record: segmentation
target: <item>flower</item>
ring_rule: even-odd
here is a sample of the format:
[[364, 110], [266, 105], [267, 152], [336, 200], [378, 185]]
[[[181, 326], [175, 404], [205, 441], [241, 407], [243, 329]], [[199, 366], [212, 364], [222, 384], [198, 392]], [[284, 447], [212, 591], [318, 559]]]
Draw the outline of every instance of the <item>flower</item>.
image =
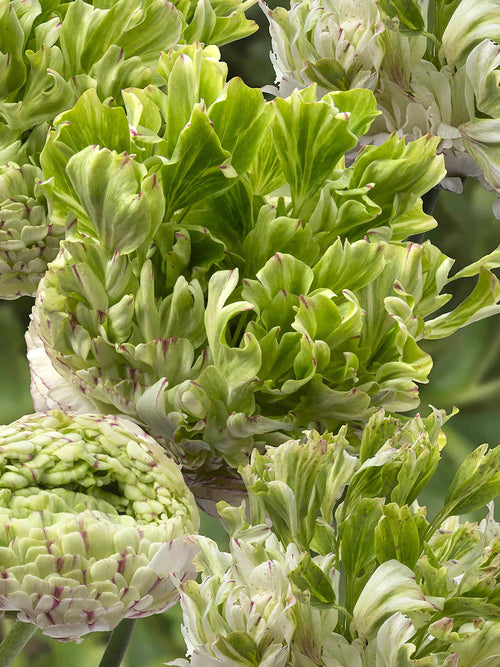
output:
[[37, 167], [27, 164], [20, 167], [12, 162], [0, 168], [0, 299], [13, 299], [23, 295], [35, 295], [39, 281], [46, 271], [48, 263], [57, 257], [60, 242], [64, 236], [64, 226], [50, 223], [45, 198], [37, 189], [37, 181], [42, 180], [42, 172]]
[[35, 179], [42, 180], [43, 175], [37, 167], [49, 128], [57, 116], [74, 105], [84, 91], [93, 90], [98, 98], [114, 104], [124, 104], [122, 90], [132, 86], [144, 87], [162, 81], [157, 69], [162, 51], [179, 44], [201, 41], [221, 45], [251, 34], [257, 27], [244, 13], [256, 0], [230, 2], [202, 0], [192, 3], [172, 3], [161, 0], [117, 0], [102, 7], [82, 0], [61, 4], [57, 0], [46, 6], [35, 0], [28, 3], [12, 0], [0, 8], [0, 24], [5, 37], [0, 48], [0, 60], [3, 64], [0, 80], [0, 152], [2, 221], [0, 231], [0, 299], [35, 294], [39, 280], [47, 265], [55, 256], [59, 241], [64, 235], [65, 220], [47, 219], [47, 202], [41, 190], [34, 191]]
[[[404, 3], [393, 0], [317, 4], [305, 0], [293, 4], [288, 12], [281, 8], [268, 13], [273, 46], [272, 58], [282, 93], [289, 94], [292, 88], [305, 86], [311, 79], [318, 82], [320, 96], [334, 90], [362, 87], [374, 90], [381, 115], [360, 143], [380, 143], [394, 132], [410, 141], [430, 133], [440, 137], [439, 152], [445, 156], [447, 174], [441, 186], [461, 193], [464, 177], [478, 177], [485, 187], [500, 194], [500, 156], [497, 138], [499, 118], [498, 114], [499, 12], [497, 3], [492, 0], [481, 2], [470, 0], [440, 4], [433, 9], [432, 23], [428, 20], [429, 4], [415, 1]], [[493, 212], [500, 218], [500, 206], [498, 198]], [[426, 32], [430, 23], [434, 26], [432, 34]], [[356, 76], [348, 75], [354, 67]]]
[[[196, 559], [203, 574], [202, 584], [192, 581], [179, 585], [184, 619], [183, 632], [191, 665], [216, 664], [221, 663], [234, 666], [250, 664], [285, 667], [289, 659], [290, 644], [296, 631], [297, 617], [303, 614], [302, 621], [308, 624], [309, 632], [322, 638], [336, 624], [337, 612], [328, 614], [328, 620], [317, 611], [300, 602], [293, 592], [294, 588], [290, 574], [302, 554], [291, 544], [285, 549], [265, 526], [258, 526], [247, 534], [240, 533], [231, 540], [231, 554], [220, 552], [214, 542], [204, 539], [201, 543], [202, 552]], [[319, 559], [326, 571], [330, 560]], [[181, 660], [169, 664], [185, 665], [187, 661]]]
[[385, 620], [397, 612], [408, 614], [412, 612], [427, 612], [430, 619], [434, 612], [441, 610], [438, 606], [426, 599], [416, 581], [412, 571], [405, 565], [395, 560], [388, 560], [381, 564], [372, 575], [363, 589], [354, 607], [351, 628], [363, 639], [372, 638]]
[[[101, 103], [92, 90], [84, 93], [73, 110], [60, 116], [41, 156], [54, 221], [71, 220], [64, 246], [40, 285], [28, 340], [36, 406], [125, 414], [140, 422], [183, 466], [196, 494], [208, 501], [224, 488], [232, 495], [239, 483], [235, 468], [247, 462], [252, 449], [280, 443], [309, 426], [335, 431], [347, 419], [362, 425], [376, 409], [409, 410], [418, 404], [417, 383], [426, 382], [432, 360], [419, 346], [420, 339], [439, 338], [496, 311], [500, 292], [490, 256], [465, 269], [465, 276], [479, 275], [477, 286], [469, 298], [453, 310], [432, 318], [450, 297], [440, 292], [456, 277], [448, 277], [453, 262], [432, 245], [403, 242], [410, 234], [432, 228], [436, 222], [423, 212], [420, 196], [443, 177], [442, 159], [435, 157], [436, 140], [428, 136], [407, 145], [395, 136], [379, 147], [367, 146], [346, 169], [343, 158], [372, 123], [375, 112], [373, 95], [367, 91], [334, 92], [317, 101], [314, 86], [270, 103], [236, 78], [225, 84], [225, 72], [215, 50], [192, 46], [166, 54], [159, 65], [167, 90], [151, 88], [125, 90], [126, 110]], [[85, 138], [77, 129], [89, 117], [94, 119]], [[277, 198], [276, 187], [287, 195]]]
[[89, 415], [70, 415], [52, 411], [27, 416], [7, 426], [0, 427], [0, 609], [16, 615], [19, 620], [35, 624], [47, 635], [63, 641], [80, 638], [88, 632], [113, 629], [123, 618], [137, 618], [161, 612], [177, 602], [176, 582], [196, 576], [191, 561], [197, 550], [192, 534], [198, 531], [199, 519], [192, 495], [185, 485], [179, 469], [156, 443], [133, 423], [112, 417]]
[[[388, 667], [418, 665], [429, 667], [485, 666], [494, 664], [500, 652], [498, 609], [500, 554], [500, 525], [495, 521], [492, 504], [481, 524], [464, 522], [452, 515], [454, 491], [463, 486], [475, 490], [476, 505], [470, 499], [458, 509], [465, 512], [498, 495], [500, 482], [495, 476], [500, 447], [492, 449], [487, 457], [480, 446], [457, 471], [442, 511], [431, 522], [414, 497], [430, 481], [446, 439], [440, 428], [448, 416], [435, 410], [426, 418], [403, 420], [379, 412], [348, 442], [346, 426], [336, 435], [306, 431], [301, 440], [290, 440], [261, 454], [254, 450], [250, 464], [240, 469], [248, 494], [248, 509], [219, 503], [218, 510], [230, 537], [229, 553], [221, 552], [211, 540], [203, 539], [196, 563], [202, 574], [202, 581], [179, 584], [188, 659], [170, 663], [181, 667], [225, 664], [233, 667], [274, 663], [302, 667]], [[399, 455], [399, 465], [395, 464], [394, 453]], [[402, 492], [413, 487], [414, 495]]]
[[318, 84], [320, 94], [332, 90], [346, 90], [354, 88], [367, 88], [374, 91], [378, 78], [378, 72], [384, 56], [384, 47], [381, 35], [385, 29], [379, 9], [372, 0], [328, 0], [324, 2], [309, 0], [292, 4], [289, 13], [282, 6], [266, 12], [269, 19], [273, 50], [271, 56], [282, 94], [288, 95], [295, 87], [302, 87], [314, 82]]

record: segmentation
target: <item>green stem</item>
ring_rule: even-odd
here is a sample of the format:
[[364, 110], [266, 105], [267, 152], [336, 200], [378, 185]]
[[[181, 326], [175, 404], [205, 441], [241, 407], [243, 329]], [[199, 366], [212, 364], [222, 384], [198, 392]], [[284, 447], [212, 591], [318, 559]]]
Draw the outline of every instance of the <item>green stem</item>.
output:
[[240, 315], [235, 331], [231, 338], [231, 345], [236, 346], [239, 344], [241, 335], [244, 330], [249, 322], [251, 313], [250, 311], [243, 311]]
[[[441, 191], [441, 186], [436, 186], [422, 196], [423, 208], [424, 213], [428, 215], [432, 215], [440, 193]], [[410, 237], [409, 240], [415, 243], [422, 243], [425, 237], [425, 233], [421, 233]]]
[[189, 205], [184, 208], [180, 214], [178, 219], [174, 221], [176, 222], [175, 223], [180, 225], [183, 221], [186, 216], [189, 212], [192, 207], [192, 205]]
[[137, 619], [124, 619], [119, 624], [112, 632], [100, 663], [98, 667], [117, 667], [121, 664], [135, 627]]
[[9, 632], [0, 644], [0, 667], [8, 667], [22, 650], [37, 630], [37, 626], [31, 623], [16, 621]]
[[453, 508], [444, 507], [439, 513], [434, 520], [429, 526], [426, 531], [423, 537], [423, 540], [427, 541], [435, 532], [446, 518], [452, 514]]
[[424, 31], [422, 33], [427, 39], [431, 40], [431, 41], [436, 49], [439, 49], [440, 45], [441, 45], [439, 40], [431, 33]]
[[[416, 650], [414, 655], [418, 655], [419, 650], [420, 650], [428, 632], [429, 626], [443, 617], [443, 613], [438, 610], [425, 625], [420, 628], [412, 638], [411, 641], [415, 646]], [[425, 653], [427, 653], [429, 644], [425, 644]], [[432, 640], [430, 643], [432, 644]]]
[[432, 215], [439, 196], [442, 190], [442, 189], [439, 185], [434, 187], [429, 191], [423, 195], [422, 199], [423, 203], [423, 210], [427, 215]]

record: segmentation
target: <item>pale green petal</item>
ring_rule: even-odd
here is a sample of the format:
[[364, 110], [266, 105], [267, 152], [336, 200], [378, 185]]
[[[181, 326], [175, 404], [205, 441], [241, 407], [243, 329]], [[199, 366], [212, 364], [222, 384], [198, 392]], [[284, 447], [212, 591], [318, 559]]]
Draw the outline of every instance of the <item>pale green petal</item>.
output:
[[474, 47], [485, 39], [492, 39], [496, 42], [500, 42], [500, 9], [496, 0], [483, 0], [479, 3], [474, 0], [461, 0], [450, 19], [443, 34], [441, 52], [449, 64], [457, 67], [465, 62], [466, 57]]

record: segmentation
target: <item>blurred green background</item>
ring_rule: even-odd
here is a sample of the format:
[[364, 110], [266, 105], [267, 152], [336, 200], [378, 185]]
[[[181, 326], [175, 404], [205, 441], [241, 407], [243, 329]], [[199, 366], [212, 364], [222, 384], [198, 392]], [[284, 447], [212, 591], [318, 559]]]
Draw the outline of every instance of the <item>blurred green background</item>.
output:
[[[424, 347], [436, 360], [429, 382], [421, 391], [421, 410], [425, 415], [429, 404], [449, 410], [455, 404], [461, 411], [447, 426], [448, 444], [443, 453], [444, 461], [424, 498], [433, 514], [458, 465], [472, 448], [484, 442], [499, 443], [500, 424], [500, 317], [472, 325], [446, 341], [427, 342]], [[428, 236], [445, 253], [456, 259], [456, 268], [460, 268], [493, 250], [500, 242], [500, 222], [494, 219], [491, 212], [493, 195], [484, 191], [475, 181], [467, 181], [462, 196], [442, 192], [434, 214], [440, 226]], [[2, 382], [0, 386], [0, 423], [7, 423], [33, 410], [29, 390], [29, 373], [25, 355], [24, 332], [28, 323], [32, 300], [25, 298], [12, 302], [0, 302], [0, 363]], [[185, 649], [181, 633], [181, 611], [177, 606], [165, 614], [142, 620], [137, 626], [124, 662], [124, 667], [153, 667], [184, 655]], [[74, 643], [64, 644], [47, 640], [38, 633], [14, 663], [14, 667], [57, 667], [69, 664], [73, 667], [91, 667], [99, 663], [107, 638], [105, 632], [88, 637], [81, 648]], [[269, 58], [270, 43], [266, 19], [257, 7], [249, 13], [261, 26], [259, 32], [247, 39], [222, 49], [222, 58], [229, 63], [231, 76], [241, 76], [249, 85], [260, 86], [273, 83], [274, 74]], [[204, 516], [201, 531], [225, 545], [225, 535], [219, 524], [213, 519]], [[0, 624], [0, 636], [8, 631], [10, 622], [4, 621]], [[465, 284], [464, 292], [454, 298], [463, 297], [474, 284]]]

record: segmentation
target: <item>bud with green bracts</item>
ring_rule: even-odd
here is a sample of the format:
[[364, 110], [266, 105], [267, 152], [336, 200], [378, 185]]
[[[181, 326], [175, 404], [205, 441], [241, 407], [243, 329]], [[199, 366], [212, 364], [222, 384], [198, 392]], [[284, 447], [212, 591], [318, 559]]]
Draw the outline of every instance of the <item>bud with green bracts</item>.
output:
[[124, 618], [139, 618], [164, 611], [178, 600], [176, 582], [196, 576], [192, 561], [197, 550], [195, 534], [199, 526], [199, 518], [193, 497], [184, 482], [179, 469], [166, 455], [163, 449], [132, 422], [119, 418], [91, 415], [66, 415], [58, 411], [29, 415], [0, 429], [0, 608], [8, 615], [36, 625], [47, 635], [62, 641], [77, 640], [89, 632], [111, 630]]
[[[35, 406], [130, 415], [165, 446], [198, 486], [223, 488], [255, 447], [279, 443], [315, 424], [334, 432], [346, 420], [363, 425], [377, 408], [406, 411], [418, 405], [417, 383], [426, 382], [432, 361], [419, 345], [421, 340], [448, 336], [464, 325], [498, 312], [499, 282], [491, 271], [496, 261], [490, 255], [449, 278], [453, 262], [431, 244], [404, 243], [409, 234], [431, 228], [436, 222], [422, 211], [420, 196], [443, 177], [442, 159], [435, 157], [436, 140], [428, 136], [408, 145], [394, 137], [379, 147], [367, 147], [347, 169], [343, 157], [370, 125], [376, 108], [369, 91], [336, 92], [317, 102], [314, 86], [283, 100], [265, 104], [262, 94], [234, 79], [226, 84], [224, 71], [213, 50], [190, 47], [166, 55], [160, 63], [167, 89], [126, 90], [127, 110], [105, 106], [89, 90], [72, 110], [61, 116], [41, 155], [55, 221], [69, 220], [70, 233], [40, 287], [28, 340]], [[451, 298], [442, 290], [457, 277], [479, 276], [476, 288], [461, 305], [435, 318], [434, 314]], [[75, 128], [90, 115], [95, 125], [91, 131], [110, 147], [87, 146]], [[273, 190], [280, 185], [287, 194], [279, 198]], [[250, 110], [253, 123], [240, 109]]]
[[[460, 193], [465, 176], [477, 177], [486, 188], [500, 194], [500, 152], [497, 136], [500, 123], [498, 81], [500, 30], [500, 10], [496, 0], [459, 0], [435, 3], [393, 0], [353, 0], [347, 3], [331, 0], [325, 5], [303, 0], [292, 4], [289, 12], [280, 7], [269, 13], [273, 50], [272, 57], [282, 95], [316, 80], [320, 94], [357, 87], [374, 89], [381, 115], [361, 142], [380, 143], [393, 132], [412, 140], [431, 132], [440, 138], [439, 151], [445, 155], [447, 174], [442, 186]], [[500, 218], [500, 199], [496, 200], [493, 211]]]
[[60, 242], [64, 236], [64, 226], [50, 222], [45, 197], [38, 191], [37, 182], [42, 180], [42, 171], [36, 167], [28, 164], [20, 167], [12, 162], [0, 168], [0, 299], [13, 299], [23, 295], [34, 296], [40, 280], [47, 268], [48, 263], [55, 259], [58, 252]]
[[184, 618], [183, 630], [189, 659], [170, 663], [181, 666], [227, 665], [233, 667], [255, 665], [292, 665], [298, 667], [487, 667], [496, 664], [500, 649], [499, 581], [500, 569], [500, 525], [494, 520], [492, 504], [485, 519], [479, 523], [461, 522], [458, 515], [481, 508], [500, 492], [500, 446], [488, 451], [484, 445], [471, 454], [457, 471], [440, 513], [431, 521], [416, 499], [436, 471], [445, 439], [441, 429], [447, 415], [436, 410], [426, 419], [401, 420], [379, 411], [370, 420], [358, 439], [347, 440], [345, 427], [338, 435], [308, 431], [301, 440], [291, 440], [262, 454], [254, 450], [250, 464], [240, 469], [248, 492], [249, 512], [220, 502], [218, 509], [231, 538], [229, 553], [221, 552], [211, 540], [202, 539], [197, 561], [204, 579], [179, 584]]

